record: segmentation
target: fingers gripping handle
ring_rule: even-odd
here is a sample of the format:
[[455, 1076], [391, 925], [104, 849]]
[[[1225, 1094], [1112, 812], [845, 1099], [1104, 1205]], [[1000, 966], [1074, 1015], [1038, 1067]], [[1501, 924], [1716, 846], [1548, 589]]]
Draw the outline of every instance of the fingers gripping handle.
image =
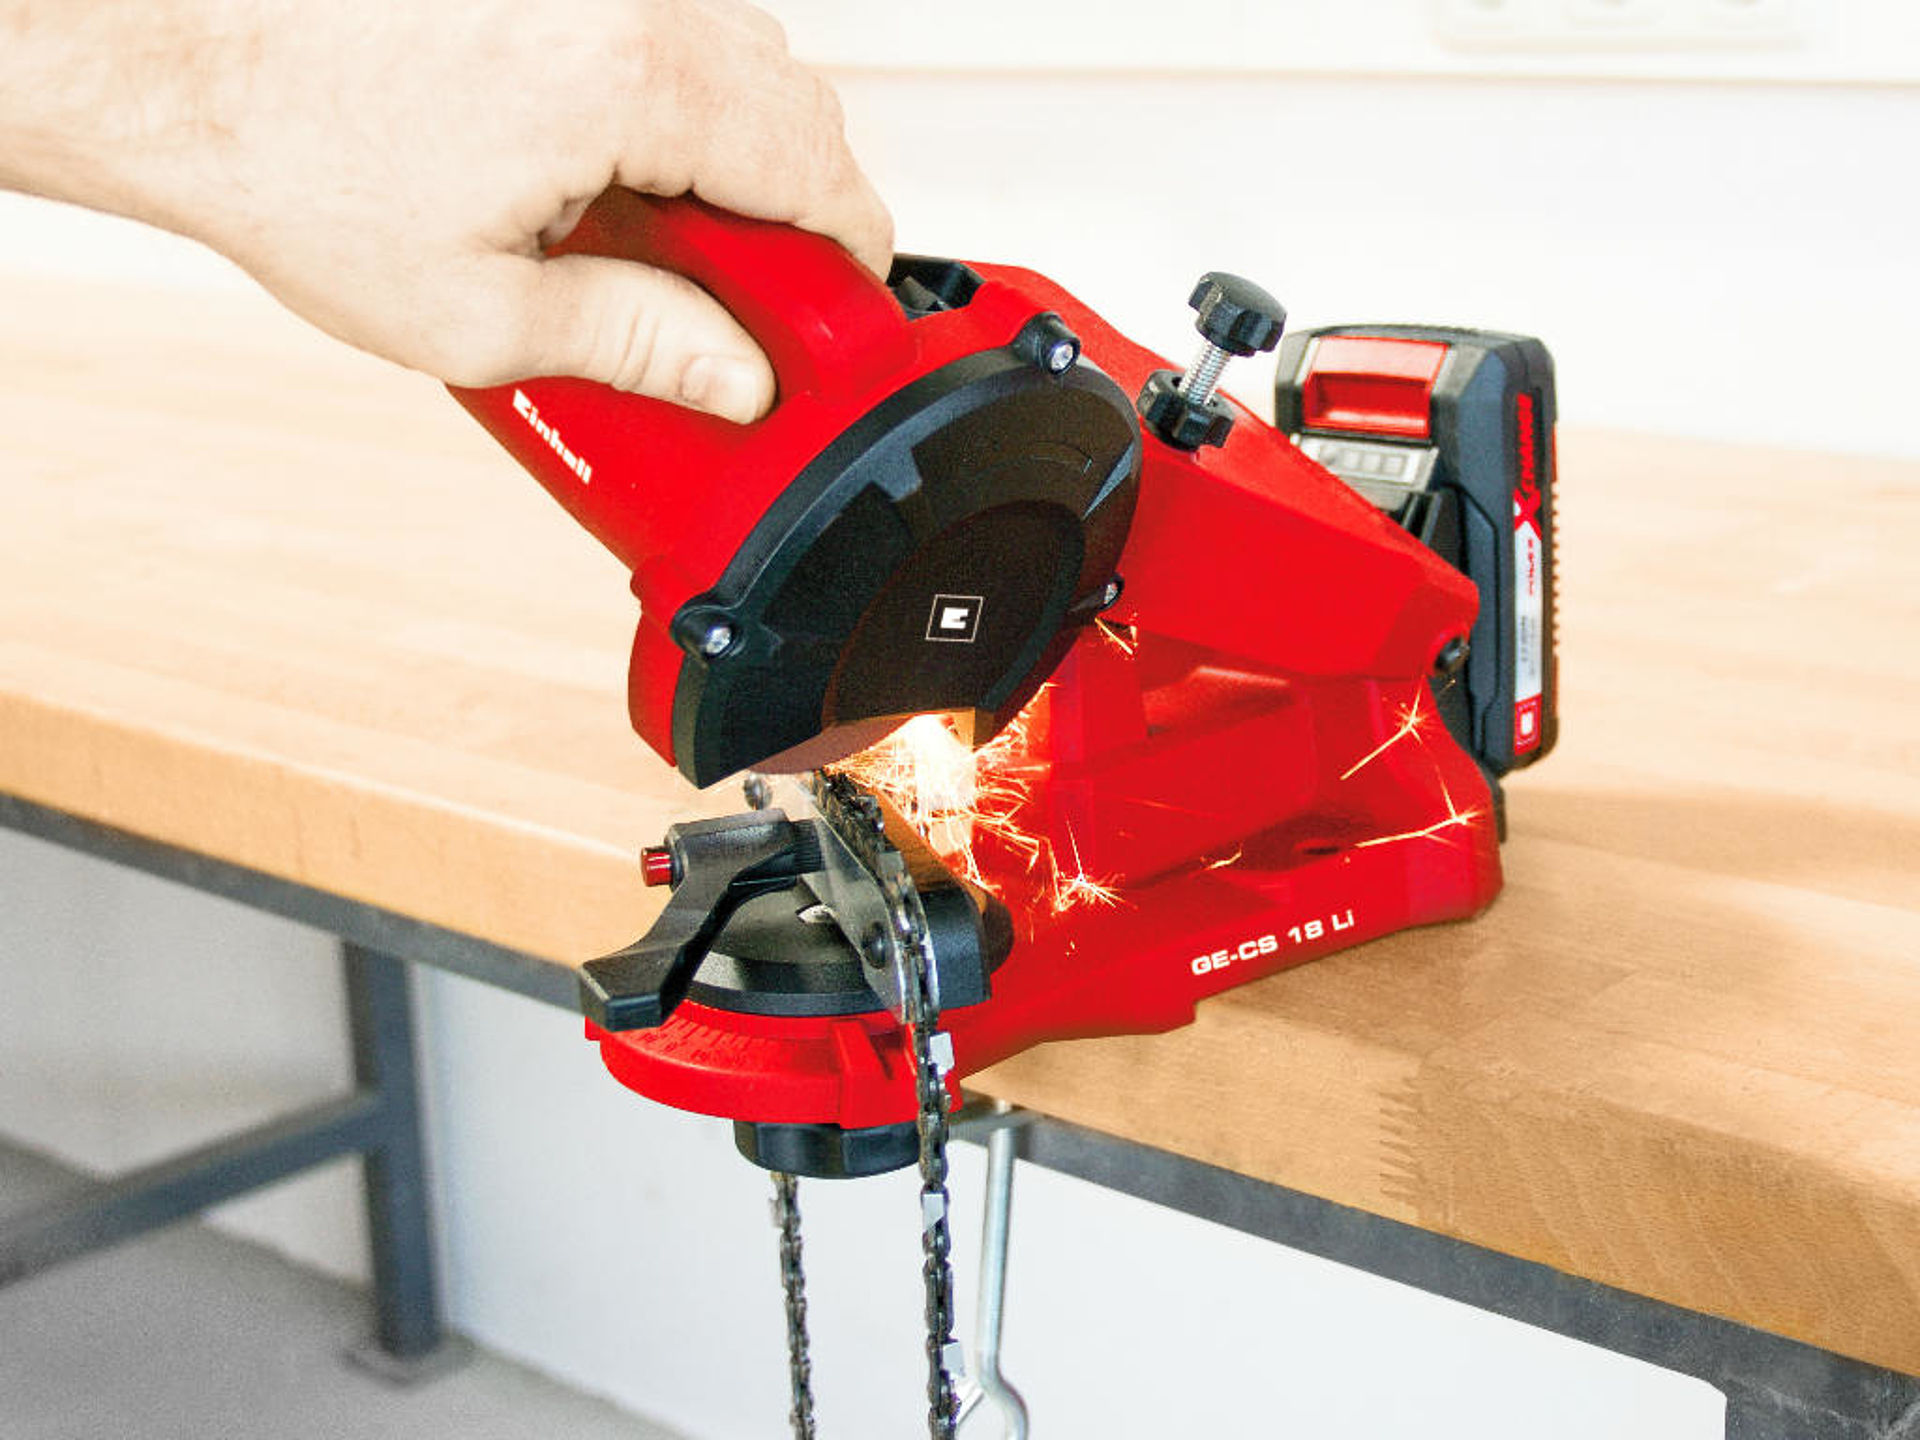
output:
[[893, 371], [906, 361], [912, 345], [903, 311], [883, 283], [833, 240], [786, 224], [743, 218], [690, 197], [662, 199], [615, 187], [597, 198], [568, 238], [549, 253], [598, 255], [644, 263], [681, 274], [703, 287], [733, 314], [768, 355], [782, 397], [800, 393], [831, 394], [858, 386], [870, 376]]

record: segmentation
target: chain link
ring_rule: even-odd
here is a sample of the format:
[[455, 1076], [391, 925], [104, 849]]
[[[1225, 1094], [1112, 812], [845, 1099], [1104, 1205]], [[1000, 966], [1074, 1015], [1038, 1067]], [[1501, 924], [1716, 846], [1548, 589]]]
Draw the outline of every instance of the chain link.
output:
[[954, 1440], [957, 1428], [958, 1400], [952, 1375], [960, 1355], [954, 1337], [954, 1295], [947, 1181], [948, 1100], [944, 1076], [951, 1065], [950, 1055], [940, 1053], [948, 1038], [937, 1031], [938, 1011], [931, 994], [924, 934], [909, 939], [911, 991], [910, 1019], [918, 1090], [919, 1159], [926, 1331], [928, 1422], [930, 1440]]
[[[939, 1013], [930, 940], [917, 899], [902, 866], [883, 879], [875, 873], [905, 964], [907, 1022], [915, 1066], [926, 1335], [929, 1440], [956, 1440], [959, 1407], [954, 1377], [962, 1353], [954, 1337], [954, 1282], [951, 1261], [947, 1151], [949, 1100], [945, 1081], [953, 1063], [950, 1038], [938, 1030]], [[775, 1172], [774, 1216], [780, 1232], [782, 1282], [786, 1305], [792, 1409], [790, 1415], [794, 1440], [815, 1440], [796, 1180], [791, 1175]], [[865, 797], [847, 782], [817, 780], [814, 793], [824, 820], [845, 835], [853, 852], [871, 867], [877, 846], [885, 846], [875, 807], [855, 803]], [[858, 820], [848, 820], [848, 809], [857, 810]]]
[[816, 1440], [813, 1403], [799, 1209], [796, 1178], [789, 1173], [773, 1172], [774, 1191], [773, 1212], [780, 1239], [780, 1268], [786, 1316], [791, 1399], [790, 1422], [794, 1440]]

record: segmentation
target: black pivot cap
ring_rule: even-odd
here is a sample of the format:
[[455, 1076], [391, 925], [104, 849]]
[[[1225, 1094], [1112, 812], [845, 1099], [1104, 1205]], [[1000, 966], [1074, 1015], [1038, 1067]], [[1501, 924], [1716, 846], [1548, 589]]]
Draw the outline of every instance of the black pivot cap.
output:
[[1187, 303], [1196, 311], [1196, 330], [1211, 344], [1234, 355], [1244, 357], [1276, 348], [1287, 320], [1284, 308], [1268, 291], [1246, 279], [1224, 272], [1209, 272], [1201, 277]]

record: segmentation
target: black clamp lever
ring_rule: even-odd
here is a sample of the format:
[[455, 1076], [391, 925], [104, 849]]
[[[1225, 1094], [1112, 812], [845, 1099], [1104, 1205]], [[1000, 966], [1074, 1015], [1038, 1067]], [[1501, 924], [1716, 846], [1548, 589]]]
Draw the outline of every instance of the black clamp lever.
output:
[[678, 824], [668, 829], [665, 842], [676, 880], [668, 904], [647, 934], [622, 950], [584, 964], [579, 970], [582, 1007], [586, 1016], [605, 1031], [625, 1031], [659, 1027], [685, 997], [712, 944], [741, 905], [758, 896], [791, 888], [801, 876], [820, 870], [820, 845], [812, 822], [791, 822], [780, 811], [758, 811], [726, 818]]

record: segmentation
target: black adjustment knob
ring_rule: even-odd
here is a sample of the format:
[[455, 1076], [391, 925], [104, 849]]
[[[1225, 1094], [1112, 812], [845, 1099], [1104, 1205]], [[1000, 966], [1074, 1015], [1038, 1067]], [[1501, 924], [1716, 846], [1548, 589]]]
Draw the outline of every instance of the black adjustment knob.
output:
[[1286, 320], [1285, 309], [1271, 294], [1247, 279], [1223, 272], [1209, 272], [1199, 280], [1188, 302], [1196, 312], [1196, 329], [1209, 344], [1240, 358], [1274, 349], [1280, 340]]
[[1243, 278], [1223, 272], [1209, 272], [1199, 280], [1189, 299], [1204, 346], [1182, 376], [1168, 369], [1151, 374], [1135, 404], [1148, 428], [1171, 447], [1192, 451], [1203, 445], [1223, 446], [1233, 424], [1231, 411], [1214, 393], [1228, 360], [1274, 349], [1281, 337], [1286, 319], [1284, 308], [1264, 289]]

